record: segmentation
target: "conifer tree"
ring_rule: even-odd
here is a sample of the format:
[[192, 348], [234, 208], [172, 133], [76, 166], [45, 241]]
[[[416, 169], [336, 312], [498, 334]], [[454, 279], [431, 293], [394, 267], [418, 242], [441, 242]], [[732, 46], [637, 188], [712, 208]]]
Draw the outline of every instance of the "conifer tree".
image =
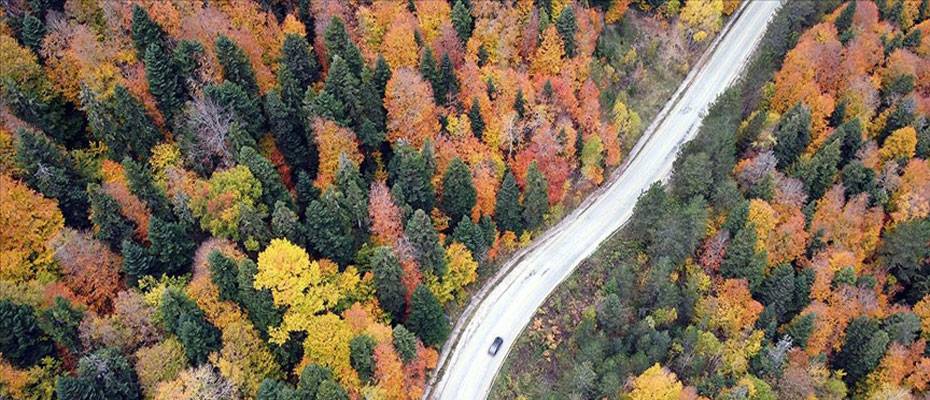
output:
[[291, 207], [293, 202], [287, 189], [284, 185], [273, 164], [251, 147], [242, 147], [239, 154], [239, 162], [247, 167], [261, 184], [262, 194], [262, 201], [267, 205], [269, 209], [274, 209], [276, 202], [282, 202]]
[[568, 57], [574, 57], [577, 46], [575, 36], [577, 29], [577, 24], [575, 14], [571, 5], [564, 8], [561, 12], [556, 23], [556, 28], [563, 42], [565, 53]]
[[393, 343], [394, 348], [403, 362], [406, 363], [412, 360], [416, 357], [416, 351], [417, 339], [416, 335], [408, 330], [403, 325], [399, 324], [393, 328]]
[[55, 384], [55, 393], [60, 400], [110, 399], [133, 400], [141, 400], [141, 391], [135, 370], [132, 365], [117, 349], [106, 348], [84, 356], [79, 360], [76, 375], [60, 375]]
[[224, 35], [219, 35], [215, 41], [216, 53], [217, 58], [222, 69], [223, 77], [227, 80], [236, 84], [240, 87], [253, 99], [259, 98], [259, 90], [254, 71], [248, 58], [242, 49], [229, 38]]
[[371, 267], [374, 277], [374, 283], [379, 303], [383, 309], [391, 315], [393, 320], [399, 321], [403, 318], [405, 309], [405, 289], [402, 281], [403, 277], [403, 271], [397, 259], [389, 247], [379, 247], [373, 250], [370, 260]]
[[434, 98], [438, 98], [436, 94], [440, 92], [439, 83], [439, 70], [431, 48], [427, 46], [424, 50], [420, 60], [419, 69], [420, 73], [425, 80], [430, 83], [432, 90], [433, 88]]
[[148, 47], [153, 44], [163, 46], [167, 44], [167, 35], [163, 29], [154, 21], [150, 17], [144, 9], [138, 5], [133, 5], [132, 14], [131, 31], [131, 35], [138, 59], [145, 57]]
[[238, 276], [238, 265], [234, 260], [224, 255], [219, 250], [214, 250], [208, 256], [207, 260], [211, 279], [217, 288], [220, 300], [238, 302], [239, 297]]
[[452, 24], [456, 31], [460, 40], [464, 43], [467, 43], [471, 36], [473, 25], [473, 20], [470, 7], [461, 0], [457, 0], [454, 5], [451, 12], [451, 18]]
[[414, 209], [431, 210], [435, 199], [435, 194], [431, 180], [433, 173], [431, 166], [432, 158], [426, 151], [418, 152], [409, 146], [401, 145], [396, 151], [390, 162], [390, 180], [392, 185], [399, 185], [404, 201]]
[[257, 266], [255, 262], [249, 259], [244, 259], [239, 263], [237, 276], [239, 292], [238, 294], [239, 304], [245, 309], [252, 324], [263, 334], [267, 334], [268, 330], [272, 327], [280, 325], [282, 319], [282, 315], [274, 304], [272, 294], [268, 289], [258, 290], [254, 288], [254, 277], [257, 272]]
[[373, 338], [366, 334], [362, 334], [353, 338], [349, 343], [350, 353], [350, 364], [356, 371], [363, 382], [371, 382], [374, 377], [375, 368], [374, 349], [377, 344]]
[[387, 83], [390, 79], [392, 75], [392, 71], [383, 56], [379, 55], [375, 67], [372, 77], [372, 83], [380, 100], [384, 98]]
[[89, 204], [86, 191], [86, 179], [82, 177], [70, 155], [56, 145], [44, 134], [25, 129], [19, 129], [17, 133], [18, 139], [16, 143], [16, 162], [22, 172], [25, 183], [46, 197], [53, 198], [57, 200], [67, 225], [80, 229], [90, 227], [88, 216]]
[[311, 202], [306, 211], [306, 225], [305, 230], [308, 242], [316, 253], [321, 256], [345, 265], [351, 262], [356, 251], [356, 239], [353, 229], [352, 217], [342, 206], [343, 194], [333, 189], [329, 189], [318, 199]]
[[748, 281], [750, 290], [755, 291], [763, 281], [766, 263], [766, 257], [764, 253], [757, 253], [755, 249], [757, 238], [756, 230], [752, 223], [746, 223], [748, 224], [738, 231], [727, 248], [726, 255], [720, 266], [720, 273], [724, 278], [745, 279]]
[[80, 309], [76, 308], [67, 300], [57, 295], [54, 300], [54, 304], [50, 307], [37, 313], [37, 318], [40, 328], [53, 340], [61, 347], [75, 353], [80, 353], [82, 350], [82, 345], [79, 333], [79, 328], [85, 313]]
[[279, 90], [271, 90], [265, 97], [265, 111], [272, 135], [278, 148], [281, 152], [285, 160], [294, 172], [307, 170], [310, 159], [310, 153], [305, 138], [303, 125], [299, 123], [299, 117], [294, 109], [290, 108], [282, 99]]
[[360, 101], [360, 82], [358, 77], [354, 75], [346, 61], [337, 55], [333, 57], [327, 76], [324, 88], [324, 92], [329, 95], [338, 100], [338, 104], [342, 104], [342, 108], [336, 110], [337, 114], [346, 117], [335, 121], [344, 126], [357, 127], [364, 116], [365, 110], [362, 109], [362, 105]]
[[294, 76], [301, 94], [314, 82], [318, 80], [320, 72], [318, 63], [306, 39], [296, 34], [290, 33], [285, 35], [281, 51], [281, 62], [278, 70], [285, 69]]
[[419, 209], [413, 213], [410, 219], [406, 224], [405, 233], [413, 248], [421, 271], [432, 273], [440, 277], [444, 275], [446, 270], [445, 257], [445, 250], [441, 245], [439, 241], [439, 236], [431, 222], [430, 218], [423, 210]]
[[846, 328], [844, 342], [839, 352], [834, 356], [833, 364], [836, 369], [841, 369], [846, 372], [844, 379], [848, 384], [854, 384], [864, 377], [878, 365], [890, 341], [889, 335], [880, 328], [879, 322], [867, 316], [860, 316], [853, 319]]
[[121, 245], [123, 260], [122, 270], [128, 282], [132, 285], [136, 285], [139, 279], [148, 275], [158, 275], [159, 271], [155, 270], [158, 266], [156, 261], [147, 248], [132, 240], [126, 239]]
[[331, 65], [334, 57], [338, 55], [345, 60], [351, 72], [358, 78], [361, 74], [364, 63], [360, 51], [351, 39], [346, 30], [345, 25], [341, 19], [337, 17], [333, 17], [324, 34], [324, 41], [327, 50], [326, 54]]
[[517, 113], [518, 117], [521, 119], [525, 116], [526, 110], [525, 102], [526, 102], [522, 89], [518, 89], [515, 99], [514, 104], [514, 109]]
[[46, 33], [45, 25], [42, 20], [31, 14], [27, 13], [22, 19], [21, 36], [23, 44], [37, 53], [38, 53], [41, 48], [43, 39]]
[[452, 239], [457, 242], [464, 244], [477, 259], [481, 259], [484, 255], [489, 244], [486, 241], [485, 233], [480, 226], [472, 222], [469, 216], [463, 216], [455, 226], [452, 235]]
[[166, 330], [176, 335], [183, 346], [188, 360], [194, 365], [199, 365], [207, 362], [207, 357], [210, 353], [219, 349], [221, 344], [220, 331], [207, 320], [202, 310], [183, 292], [176, 288], [168, 287], [163, 294], [160, 310]]
[[526, 175], [526, 182], [524, 190], [523, 213], [524, 224], [525, 229], [534, 230], [538, 228], [542, 223], [545, 215], [548, 211], [549, 204], [548, 199], [548, 184], [545, 177], [539, 170], [535, 160], [530, 165]]
[[184, 87], [179, 79], [180, 75], [178, 70], [172, 59], [168, 57], [162, 46], [158, 43], [151, 43], [146, 46], [144, 58], [145, 70], [150, 92], [155, 98], [159, 109], [169, 123], [173, 123], [175, 118], [180, 112], [185, 100]]
[[481, 114], [480, 109], [479, 103], [477, 98], [473, 98], [471, 106], [467, 115], [471, 124], [472, 131], [476, 138], [482, 139], [485, 128], [485, 123]]
[[161, 273], [172, 275], [182, 274], [190, 268], [197, 245], [188, 226], [181, 222], [172, 222], [164, 221], [154, 216], [149, 222], [148, 239], [151, 243], [149, 250], [154, 257]]
[[509, 169], [504, 177], [497, 195], [495, 206], [494, 219], [498, 226], [504, 231], [511, 231], [518, 235], [523, 231], [523, 211], [519, 199], [520, 192], [515, 178]]
[[471, 211], [475, 204], [477, 196], [477, 192], [473, 184], [471, 173], [468, 167], [460, 158], [456, 157], [450, 164], [443, 176], [442, 185], [442, 196], [440, 202], [440, 209], [454, 221], [458, 221], [464, 216], [470, 215]]
[[780, 170], [794, 162], [807, 146], [810, 140], [811, 117], [810, 110], [802, 104], [798, 103], [784, 114], [779, 121], [774, 134], [776, 137], [777, 141], [773, 149], [778, 162], [777, 165]]
[[368, 200], [368, 187], [355, 164], [342, 155], [339, 161], [339, 167], [337, 171], [335, 182], [337, 190], [343, 195], [341, 205], [343, 209], [347, 212], [351, 220], [353, 227], [356, 232], [357, 241], [361, 243], [367, 238], [369, 221]]
[[0, 304], [0, 351], [3, 355], [4, 360], [8, 360], [11, 364], [20, 368], [28, 368], [46, 356], [53, 354], [52, 344], [39, 327], [33, 307], [28, 305], [15, 303], [8, 299], [1, 299]]
[[118, 251], [124, 240], [131, 239], [136, 225], [127, 219], [121, 214], [121, 206], [115, 199], [105, 192], [99, 187], [89, 188], [89, 199], [91, 207], [91, 220], [95, 226], [94, 233], [94, 237], [108, 244], [111, 249]]
[[279, 200], [274, 206], [271, 223], [273, 238], [286, 238], [291, 242], [300, 246], [304, 246], [303, 234], [298, 215], [287, 205]]
[[[204, 88], [204, 94], [232, 115], [234, 121], [256, 142], [260, 139], [263, 133], [264, 121], [264, 117], [259, 103], [257, 97], [250, 97], [248, 93], [241, 87], [237, 84], [231, 81], [225, 81], [220, 84], [213, 84], [209, 85]], [[234, 149], [238, 152], [240, 148]]]
[[154, 178], [151, 172], [144, 164], [128, 158], [124, 158], [122, 164], [128, 187], [132, 193], [145, 203], [152, 214], [163, 219], [173, 219], [174, 217], [168, 200], [163, 190], [155, 184]]
[[194, 88], [192, 83], [199, 79], [195, 74], [202, 64], [205, 51], [204, 47], [200, 42], [191, 40], [182, 40], [177, 43], [174, 49], [172, 57], [175, 64], [180, 75], [181, 81], [186, 83], [185, 86], [189, 94]]
[[413, 332], [428, 346], [438, 347], [447, 339], [450, 332], [450, 325], [442, 307], [429, 289], [421, 283], [415, 290], [411, 299], [410, 314], [405, 324]]
[[151, 148], [163, 138], [161, 134], [150, 117], [146, 114], [142, 103], [125, 88], [121, 85], [117, 85], [110, 97], [101, 101], [86, 86], [82, 91], [81, 95], [88, 118], [89, 124], [95, 135], [106, 143], [109, 157], [113, 159], [120, 160], [128, 156], [136, 159], [145, 160], [149, 157]]
[[320, 196], [320, 191], [313, 183], [313, 178], [311, 178], [310, 174], [302, 170], [297, 173], [297, 181], [295, 189], [297, 196], [297, 203], [300, 213], [302, 214], [310, 204]]
[[437, 72], [437, 84], [434, 88], [434, 96], [436, 103], [441, 105], [449, 103], [455, 96], [458, 92], [459, 88], [458, 78], [456, 77], [454, 67], [448, 54], [444, 54], [441, 61], [440, 66]]

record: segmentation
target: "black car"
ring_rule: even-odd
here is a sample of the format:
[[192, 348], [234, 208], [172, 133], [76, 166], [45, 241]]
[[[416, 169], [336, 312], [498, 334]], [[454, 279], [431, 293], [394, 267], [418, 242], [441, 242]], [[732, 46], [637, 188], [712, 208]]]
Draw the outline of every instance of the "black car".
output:
[[494, 356], [496, 355], [502, 344], [504, 340], [500, 337], [496, 337], [492, 343], [488, 351], [489, 355]]

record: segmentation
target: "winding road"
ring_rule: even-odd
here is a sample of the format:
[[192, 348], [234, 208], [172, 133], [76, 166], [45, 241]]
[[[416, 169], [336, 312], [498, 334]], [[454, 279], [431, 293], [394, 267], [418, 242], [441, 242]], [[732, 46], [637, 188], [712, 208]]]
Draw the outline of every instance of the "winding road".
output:
[[[549, 294], [571, 273], [580, 262], [592, 254], [600, 244], [625, 223], [631, 215], [638, 196], [654, 182], [667, 179], [680, 146], [696, 134], [705, 112], [712, 103], [739, 75], [781, 3], [781, 0], [754, 0], [742, 6], [710, 47], [636, 145], [624, 165], [612, 174], [609, 182], [592, 195], [577, 209], [503, 266], [498, 274], [475, 296], [454, 328], [451, 338], [443, 348], [438, 371], [424, 398], [473, 400], [487, 397], [492, 384], [513, 343]], [[487, 350], [496, 337], [504, 338], [497, 356], [490, 356]]]

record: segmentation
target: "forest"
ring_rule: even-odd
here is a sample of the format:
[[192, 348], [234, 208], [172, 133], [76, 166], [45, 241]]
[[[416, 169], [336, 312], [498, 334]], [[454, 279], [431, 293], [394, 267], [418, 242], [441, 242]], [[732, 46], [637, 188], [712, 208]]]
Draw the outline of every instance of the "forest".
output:
[[[616, 168], [695, 61], [739, 5], [739, 0], [383, 0], [126, 0], [9, 0], [0, 2], [0, 362], [0, 399], [420, 399], [456, 313], [483, 276], [575, 206]], [[917, 196], [909, 220], [927, 212]]]
[[657, 399], [923, 399], [930, 395], [930, 163], [930, 5], [927, 1], [788, 2], [779, 11], [740, 82], [718, 99], [708, 112], [697, 138], [682, 148], [667, 185], [656, 184], [640, 197], [630, 222], [587, 260], [547, 301], [518, 342], [496, 383], [492, 398]]

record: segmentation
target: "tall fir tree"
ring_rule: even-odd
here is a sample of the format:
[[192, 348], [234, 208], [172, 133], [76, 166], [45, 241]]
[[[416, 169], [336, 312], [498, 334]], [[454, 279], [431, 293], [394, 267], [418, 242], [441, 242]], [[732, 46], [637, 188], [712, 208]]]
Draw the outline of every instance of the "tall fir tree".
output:
[[180, 40], [174, 48], [172, 59], [180, 75], [181, 81], [185, 83], [185, 87], [188, 93], [194, 92], [196, 87], [196, 82], [200, 79], [197, 75], [198, 70], [202, 65], [205, 55], [205, 50], [203, 46], [200, 42], [192, 40]]
[[[219, 84], [212, 84], [205, 87], [203, 91], [205, 95], [226, 111], [230, 113], [234, 120], [239, 126], [245, 130], [254, 142], [258, 142], [264, 133], [264, 118], [259, 101], [256, 97], [251, 97], [246, 90], [237, 84], [231, 81], [225, 81]], [[238, 152], [240, 148], [234, 149]]]
[[26, 184], [46, 197], [56, 199], [64, 217], [66, 224], [75, 228], [81, 229], [91, 227], [88, 217], [89, 204], [86, 189], [86, 180], [80, 173], [75, 163], [69, 154], [63, 149], [54, 144], [48, 137], [41, 133], [26, 129], [18, 129], [17, 134], [15, 162], [22, 171], [22, 176]]
[[271, 219], [272, 235], [275, 238], [286, 238], [291, 242], [302, 247], [305, 246], [302, 227], [299, 221], [299, 217], [295, 211], [283, 202], [279, 201], [274, 206]]
[[541, 226], [549, 207], [548, 196], [548, 184], [545, 177], [539, 170], [535, 161], [533, 161], [528, 168], [526, 175], [526, 182], [524, 190], [523, 213], [524, 224], [525, 229], [534, 230]]
[[431, 179], [433, 174], [432, 163], [432, 157], [425, 151], [419, 152], [405, 144], [397, 148], [389, 164], [391, 186], [399, 185], [404, 201], [415, 209], [432, 210], [435, 199], [435, 194]]
[[784, 114], [776, 126], [774, 134], [777, 140], [773, 150], [777, 160], [777, 165], [779, 169], [783, 169], [794, 162], [807, 146], [810, 140], [811, 116], [809, 108], [800, 103], [798, 103]]
[[279, 69], [285, 68], [295, 77], [302, 95], [311, 84], [319, 79], [320, 75], [320, 70], [318, 62], [309, 45], [305, 38], [297, 34], [290, 33], [285, 35], [281, 51], [281, 58]]
[[282, 318], [282, 313], [278, 310], [274, 304], [272, 294], [268, 289], [258, 290], [254, 288], [254, 277], [257, 272], [257, 264], [253, 261], [249, 259], [243, 259], [238, 266], [238, 273], [237, 277], [239, 290], [238, 298], [241, 306], [246, 310], [249, 319], [256, 328], [263, 334], [267, 334], [270, 328], [280, 325]]
[[494, 219], [498, 226], [504, 231], [511, 231], [518, 235], [522, 233], [523, 227], [523, 211], [522, 206], [519, 201], [520, 192], [515, 178], [509, 169], [505, 174], [498, 192], [495, 204]]
[[108, 244], [112, 250], [118, 251], [124, 240], [131, 239], [136, 225], [124, 217], [121, 213], [122, 209], [119, 203], [115, 199], [105, 192], [99, 187], [93, 187], [88, 189], [91, 208], [91, 220], [95, 226], [94, 233], [94, 237]]
[[422, 271], [431, 273], [441, 277], [445, 274], [446, 270], [445, 255], [445, 250], [440, 243], [438, 234], [429, 217], [423, 210], [417, 209], [408, 221], [405, 228], [405, 234], [414, 250], [415, 256]]
[[191, 265], [197, 245], [190, 228], [182, 222], [172, 222], [164, 221], [154, 216], [149, 222], [148, 239], [151, 243], [149, 250], [155, 259], [159, 273], [171, 275], [179, 275], [188, 271]]
[[36, 363], [44, 357], [53, 354], [52, 343], [39, 327], [33, 307], [28, 305], [15, 303], [9, 299], [1, 299], [0, 304], [0, 351], [5, 359], [15, 366], [26, 369]]
[[131, 400], [138, 400], [142, 398], [137, 376], [132, 364], [117, 349], [105, 348], [81, 357], [74, 375], [60, 375], [55, 383], [55, 393], [60, 400], [110, 399]]
[[450, 103], [455, 98], [459, 88], [459, 83], [455, 71], [454, 66], [448, 54], [444, 54], [441, 61], [436, 77], [437, 83], [434, 88], [434, 96], [436, 103], [441, 105]]
[[577, 44], [575, 36], [577, 29], [577, 23], [574, 11], [572, 6], [568, 4], [561, 12], [556, 23], [556, 28], [563, 42], [565, 53], [568, 57], [574, 57], [575, 55]]
[[522, 89], [518, 89], [514, 102], [514, 109], [517, 113], [518, 116], [521, 120], [525, 116], [526, 110], [526, 100], [523, 93]]
[[847, 325], [843, 345], [833, 359], [834, 368], [841, 369], [846, 372], [844, 379], [847, 384], [853, 385], [863, 378], [877, 366], [881, 360], [890, 341], [888, 334], [881, 329], [878, 321], [867, 316], [860, 316], [855, 318]]
[[472, 131], [476, 138], [482, 139], [485, 128], [485, 123], [481, 114], [480, 106], [477, 98], [473, 98], [471, 106], [467, 114], [471, 125]]
[[307, 239], [315, 253], [322, 257], [330, 259], [344, 265], [352, 261], [358, 245], [354, 232], [352, 217], [342, 206], [343, 194], [331, 188], [324, 193], [320, 198], [311, 202], [306, 211], [305, 228]]
[[237, 84], [253, 99], [258, 99], [260, 94], [254, 71], [250, 62], [244, 51], [228, 37], [224, 35], [219, 35], [215, 42], [215, 47], [216, 55], [222, 70], [223, 78]]
[[138, 5], [133, 5], [132, 12], [131, 31], [131, 35], [136, 52], [138, 58], [142, 59], [145, 55], [149, 46], [153, 44], [164, 46], [167, 44], [167, 34], [156, 22], [152, 20], [146, 10]]
[[148, 167], [144, 164], [128, 158], [124, 158], [122, 164], [128, 187], [133, 194], [143, 201], [153, 215], [166, 220], [173, 219], [174, 217], [170, 204], [163, 190], [157, 186], [151, 172]]
[[442, 196], [440, 202], [440, 209], [455, 222], [459, 221], [462, 217], [470, 215], [472, 209], [476, 203], [477, 193], [473, 183], [471, 173], [467, 165], [460, 159], [456, 157], [450, 164], [443, 176], [442, 183]]
[[415, 290], [411, 299], [410, 314], [405, 324], [413, 332], [428, 346], [439, 347], [447, 339], [450, 332], [450, 325], [442, 307], [431, 291], [425, 285], [420, 284]]
[[345, 60], [350, 70], [356, 77], [360, 77], [364, 63], [359, 49], [350, 38], [343, 21], [337, 17], [333, 17], [324, 34], [324, 41], [327, 51], [328, 62], [332, 63], [333, 58], [338, 55]]
[[29, 48], [38, 54], [42, 46], [42, 41], [45, 37], [46, 31], [45, 25], [43, 21], [30, 13], [27, 13], [22, 19], [21, 35], [22, 43]]
[[370, 258], [370, 263], [374, 279], [374, 284], [378, 301], [382, 308], [390, 314], [395, 321], [401, 321], [404, 315], [405, 309], [405, 288], [403, 284], [403, 271], [398, 260], [390, 247], [381, 247], [375, 248]]
[[122, 271], [130, 285], [135, 286], [142, 277], [150, 275], [159, 275], [158, 266], [157, 262], [154, 257], [147, 248], [132, 240], [127, 239], [121, 245], [123, 258]]
[[251, 147], [244, 147], [240, 150], [239, 157], [239, 163], [247, 167], [261, 184], [262, 192], [262, 201], [267, 205], [269, 210], [274, 209], [276, 202], [282, 202], [292, 208], [293, 202], [289, 192], [281, 180], [280, 176], [272, 163]]
[[736, 233], [733, 239], [727, 247], [726, 255], [719, 268], [721, 275], [725, 278], [742, 279], [746, 279], [751, 290], [754, 291], [762, 284], [764, 276], [766, 264], [766, 255], [761, 252], [757, 252], [755, 248], [757, 239], [756, 229], [750, 222]]
[[146, 76], [149, 86], [149, 90], [155, 99], [159, 109], [169, 123], [174, 123], [174, 119], [179, 113], [185, 101], [185, 92], [183, 84], [179, 79], [180, 75], [178, 70], [172, 59], [168, 56], [163, 47], [157, 43], [151, 43], [146, 46], [144, 60]]
[[147, 160], [151, 150], [163, 137], [151, 118], [147, 115], [141, 102], [121, 85], [116, 85], [112, 95], [105, 99], [99, 99], [86, 87], [82, 89], [81, 96], [88, 119], [89, 124], [96, 137], [104, 141], [107, 145], [108, 154], [111, 159], [120, 160], [127, 156], [140, 160]]
[[372, 83], [379, 98], [383, 99], [385, 94], [386, 86], [392, 75], [390, 67], [382, 55], [379, 54], [372, 77]]
[[473, 18], [472, 18], [470, 6], [461, 0], [456, 0], [451, 12], [451, 18], [452, 24], [458, 35], [458, 36], [462, 43], [467, 43], [471, 36], [473, 25]]

